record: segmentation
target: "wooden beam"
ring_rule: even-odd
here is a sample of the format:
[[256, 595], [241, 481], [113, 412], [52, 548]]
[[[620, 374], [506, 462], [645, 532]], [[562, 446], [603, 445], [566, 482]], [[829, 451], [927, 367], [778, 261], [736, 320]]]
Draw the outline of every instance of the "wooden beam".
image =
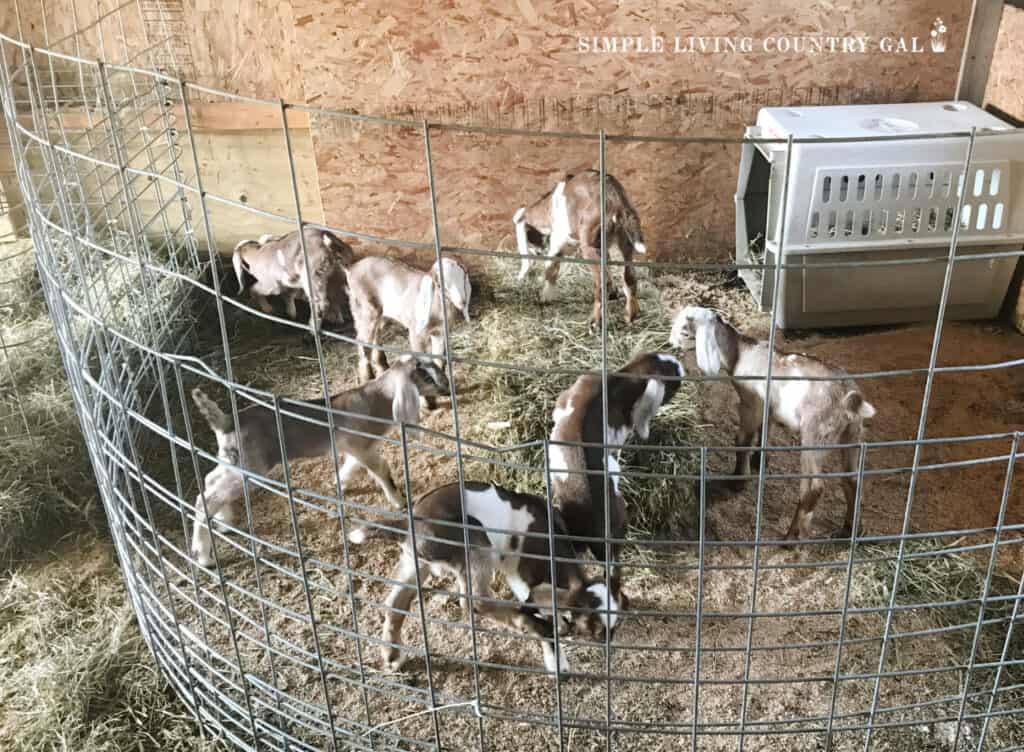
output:
[[1003, 11], [1004, 0], [974, 0], [956, 91], [956, 99], [970, 102], [982, 106]]
[[[248, 103], [223, 102], [219, 103], [196, 103], [190, 107], [192, 127], [197, 131], [224, 131], [281, 130], [280, 109], [275, 105], [260, 105]], [[89, 114], [77, 107], [60, 110], [60, 120], [64, 128], [72, 131], [83, 130], [102, 122], [106, 116], [100, 111]], [[308, 112], [291, 110], [288, 115], [290, 129], [305, 130], [309, 128]], [[169, 109], [174, 126], [183, 130], [186, 124], [184, 109], [181, 105], [174, 105]], [[161, 115], [157, 108], [151, 107], [152, 113], [142, 116], [141, 121], [151, 124]], [[25, 126], [32, 127], [32, 115], [22, 115], [17, 119]], [[138, 113], [121, 114], [123, 119], [139, 119]]]

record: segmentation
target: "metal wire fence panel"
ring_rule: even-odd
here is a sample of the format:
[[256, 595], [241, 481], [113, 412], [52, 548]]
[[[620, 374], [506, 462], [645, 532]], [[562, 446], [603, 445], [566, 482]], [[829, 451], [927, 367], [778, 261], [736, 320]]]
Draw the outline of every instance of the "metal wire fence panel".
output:
[[[617, 369], [640, 351], [684, 357], [668, 344], [675, 304], [699, 275], [713, 275], [721, 288], [742, 264], [649, 260], [635, 263], [648, 289], [677, 287], [671, 306], [642, 295], [643, 311], [630, 329], [619, 322], [607, 287], [598, 281], [596, 333], [587, 332], [591, 272], [621, 274], [604, 219], [610, 144], [751, 144], [751, 139], [544, 134], [366, 117], [221, 92], [183, 80], [174, 4], [152, 2], [111, 11], [140, 14], [153, 39], [141, 47], [106, 38], [105, 62], [0, 36], [3, 107], [44, 293], [126, 581], [143, 632], [168, 681], [200, 722], [241, 749], [500, 749], [530, 745], [561, 749], [901, 749], [1000, 750], [1024, 748], [1024, 672], [1018, 623], [1024, 591], [1018, 431], [984, 422], [936, 435], [936, 410], [954, 409], [938, 391], [952, 379], [1020, 373], [1024, 352], [1012, 342], [998, 359], [944, 358], [950, 335], [962, 347], [966, 329], [949, 330], [945, 318], [954, 269], [960, 261], [957, 222], [951, 223], [935, 320], [918, 331], [923, 362], [855, 349], [844, 374], [792, 374], [780, 358], [756, 376], [704, 376], [696, 368], [670, 380], [679, 392], [628, 447], [612, 429]], [[346, 398], [359, 347], [384, 352], [395, 367], [413, 344], [363, 342], [347, 327], [320, 326], [253, 305], [237, 291], [223, 235], [225, 210], [256, 217], [279, 229], [324, 228], [339, 237], [418, 250], [435, 263], [443, 290], [451, 259], [494, 264], [494, 276], [474, 274], [476, 320], [467, 324], [442, 303], [436, 341], [425, 345], [443, 366], [444, 407], [403, 423], [387, 413], [380, 428]], [[563, 258], [571, 292], [584, 301], [562, 316], [522, 298], [516, 252], [445, 245], [440, 150], [467, 131], [502, 139], [535, 136], [592, 141], [602, 197], [597, 258]], [[413, 133], [423, 149], [423, 208], [432, 219], [430, 240], [390, 239], [307, 221], [290, 120], [296, 113]], [[848, 441], [809, 443], [773, 435], [770, 405], [761, 403], [749, 431], [764, 437], [759, 452], [727, 471], [737, 447], [720, 431], [722, 404], [699, 410], [705, 396], [734, 382], [808, 384], [854, 378], [869, 392], [902, 379], [916, 384], [908, 434], [884, 430], [888, 405], [875, 397], [882, 431]], [[219, 99], [266, 105], [280, 122], [293, 201], [286, 210], [264, 208], [222, 191], [197, 141], [201, 105]], [[597, 471], [552, 464], [560, 441], [548, 438], [556, 396], [586, 374], [598, 398], [601, 440], [569, 445], [599, 455]], [[481, 493], [481, 481], [540, 496], [547, 521], [524, 530], [509, 519], [480, 519], [464, 501], [449, 518], [426, 515], [417, 500], [448, 481], [460, 500]], [[852, 527], [844, 539], [782, 540], [777, 518], [828, 482], [850, 488]], [[510, 535], [537, 552], [547, 584], [578, 571], [601, 598], [588, 606], [488, 576], [504, 560], [488, 558]], [[550, 509], [559, 472], [600, 489], [601, 531], [585, 540], [560, 527]], [[403, 506], [384, 504], [375, 490], [349, 485], [352, 438], [379, 441], [377, 483], [394, 486]], [[765, 337], [769, 350], [782, 342], [776, 324], [784, 262], [748, 265], [775, 282]], [[301, 283], [315, 310], [314, 248], [298, 233]], [[972, 131], [953, 134], [967, 175], [977, 143], [1006, 133]], [[942, 487], [958, 475], [987, 478], [975, 498], [955, 498]], [[214, 437], [191, 392], [199, 385], [221, 407]], [[633, 522], [627, 533], [616, 534], [613, 519], [620, 487]], [[990, 511], [929, 518], [937, 500]], [[747, 486], [718, 531], [724, 487]], [[621, 576], [629, 608], [614, 613], [607, 597]], [[839, 472], [802, 460], [831, 453], [846, 456]], [[980, 396], [973, 412], [1008, 404], [1009, 392]], [[884, 260], [833, 262], [834, 270], [894, 264]], [[616, 631], [565, 628], [612, 621], [622, 617]], [[238, 509], [222, 503], [220, 482], [229, 483]], [[386, 540], [389, 529], [408, 536], [403, 548]], [[438, 565], [437, 547], [458, 551]], [[791, 154], [797, 138], [775, 144]], [[319, 441], [319, 456], [298, 449]]]

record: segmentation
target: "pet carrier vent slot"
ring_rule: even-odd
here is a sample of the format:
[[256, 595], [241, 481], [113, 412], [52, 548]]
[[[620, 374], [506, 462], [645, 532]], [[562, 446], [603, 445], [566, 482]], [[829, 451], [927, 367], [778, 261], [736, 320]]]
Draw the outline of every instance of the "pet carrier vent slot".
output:
[[[960, 165], [897, 166], [869, 171], [849, 168], [818, 168], [814, 183], [819, 189], [813, 193], [804, 240], [841, 245], [843, 240], [861, 242], [897, 235], [910, 240], [951, 232], [959, 192], [967, 188], [961, 218], [961, 234], [966, 236], [1005, 230], [1003, 216], [1009, 197], [1009, 180], [1004, 179], [1009, 165], [1005, 162], [989, 162], [973, 166], [965, 182]], [[845, 208], [835, 211], [829, 208], [840, 204]], [[958, 192], [951, 191], [955, 180]]]

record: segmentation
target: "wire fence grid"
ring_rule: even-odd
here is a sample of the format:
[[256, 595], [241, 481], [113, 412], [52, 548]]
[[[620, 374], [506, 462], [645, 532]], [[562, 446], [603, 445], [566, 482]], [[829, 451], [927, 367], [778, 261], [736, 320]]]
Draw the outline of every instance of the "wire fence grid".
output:
[[[933, 387], [938, 375], [1021, 367], [1023, 360], [940, 367], [939, 355], [954, 266], [1021, 252], [958, 256], [958, 223], [953, 223], [945, 259], [945, 276], [926, 366], [854, 373], [856, 379], [924, 378], [919, 424], [912, 440], [859, 442], [856, 471], [813, 476], [857, 479], [854, 534], [849, 541], [811, 540], [783, 549], [765, 526], [768, 490], [812, 476], [769, 470], [786, 453], [837, 447], [771, 446], [768, 406], [764, 407], [750, 539], [712, 539], [706, 528], [709, 483], [731, 478], [711, 466], [737, 446], [632, 444], [635, 451], [677, 454], [688, 463], [680, 473], [645, 472], [641, 462], [622, 471], [623, 478], [657, 478], [695, 490], [695, 535], [618, 540], [611, 536], [609, 462], [604, 471], [605, 547], [626, 543], [625, 580], [634, 602], [614, 641], [555, 632], [554, 650], [572, 657], [572, 672], [549, 675], [538, 661], [537, 640], [459, 608], [492, 597], [417, 580], [404, 648], [416, 657], [410, 670], [388, 673], [374, 659], [388, 641], [378, 637], [394, 546], [351, 551], [346, 534], [358, 523], [413, 526], [412, 501], [429, 488], [440, 462], [464, 484], [495, 468], [539, 481], [551, 501], [546, 438], [499, 445], [463, 431], [466, 402], [455, 387], [469, 369], [494, 369], [526, 376], [599, 374], [607, 425], [607, 376], [622, 364], [610, 360], [607, 289], [602, 292], [598, 367], [588, 370], [489, 360], [454, 344], [454, 324], [444, 309], [444, 358], [451, 387], [450, 423], [443, 429], [401, 424], [386, 441], [401, 463], [408, 507], [397, 512], [342, 491], [336, 451], [325, 483], [285, 463], [282, 478], [237, 468], [244, 479], [244, 520], [214, 529], [214, 567], [199, 567], [189, 549], [194, 497], [217, 457], [187, 401], [192, 385], [229, 392], [231, 417], [254, 403], [273, 411], [281, 438], [283, 419], [328, 427], [332, 442], [346, 413], [331, 409], [332, 371], [342, 357], [350, 369], [355, 337], [261, 311], [225, 292], [217, 216], [224, 209], [295, 227], [322, 227], [344, 238], [426, 251], [435, 257], [486, 257], [518, 262], [517, 254], [443, 244], [431, 140], [448, 131], [590, 140], [603, 177], [609, 141], [744, 144], [753, 139], [616, 136], [606, 134], [540, 133], [369, 117], [229, 93], [191, 83], [172, 3], [130, 1], [43, 49], [0, 35], [0, 92], [38, 269], [124, 575], [145, 639], [172, 686], [204, 726], [242, 750], [498, 749], [535, 742], [547, 748], [836, 749], [1024, 750], [1024, 672], [1018, 623], [1024, 576], [1002, 576], [1019, 559], [1024, 527], [1010, 511], [1021, 447], [1019, 432], [940, 437], [926, 435]], [[432, 243], [386, 238], [305, 221], [288, 115], [300, 113], [413, 131], [422, 139], [432, 222]], [[213, 97], [276, 108], [286, 146], [294, 206], [285, 213], [259, 208], [207, 188], [197, 145], [196, 108]], [[248, 386], [237, 321], [263, 320], [313, 338], [306, 357], [325, 410], [315, 418], [296, 411], [292, 396]], [[978, 465], [997, 467], [1003, 479], [997, 517], [986, 526], [920, 532], [911, 526], [920, 477]], [[864, 480], [907, 482], [897, 533], [860, 534]], [[756, 270], [774, 276], [768, 343], [775, 345], [777, 300], [786, 265], [651, 262], [636, 265], [682, 272]], [[141, 50], [130, 48], [122, 17], [137, 12], [150, 36]], [[973, 131], [932, 137], [958, 138], [967, 175], [976, 141], [1004, 134]], [[929, 449], [973, 444], [1000, 449], [949, 461]], [[69, 51], [93, 33], [108, 63]], [[475, 525], [463, 512], [460, 528], [468, 558]], [[616, 266], [603, 252], [598, 262], [567, 258], [565, 264]], [[899, 448], [913, 452], [909, 463], [881, 459]], [[868, 261], [828, 263], [835, 268], [896, 263]], [[716, 378], [686, 375], [696, 389]], [[551, 572], [572, 562], [551, 557]], [[790, 152], [799, 139], [777, 140]]]

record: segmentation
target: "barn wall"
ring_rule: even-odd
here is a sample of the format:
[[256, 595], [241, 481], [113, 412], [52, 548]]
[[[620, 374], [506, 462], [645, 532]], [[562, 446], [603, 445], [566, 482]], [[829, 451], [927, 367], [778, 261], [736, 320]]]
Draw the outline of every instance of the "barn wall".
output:
[[[936, 100], [952, 96], [970, 7], [970, 0], [844, 3], [840, 14], [832, 3], [786, 0], [775, 4], [722, 2], [551, 3], [523, 0], [499, 8], [467, 0], [451, 0], [442, 12], [415, 0], [368, 4], [323, 4], [309, 0], [292, 0], [307, 99], [319, 105], [365, 113], [517, 128], [660, 135], [740, 135], [762, 105]], [[546, 191], [563, 172], [597, 165], [596, 143], [438, 133], [433, 148], [444, 242], [493, 248], [511, 232], [510, 216], [520, 204]], [[610, 145], [608, 167], [622, 179], [640, 210], [652, 252], [660, 258], [725, 257], [731, 253], [737, 146]], [[326, 219], [332, 225], [415, 240], [432, 239], [421, 135], [377, 127], [350, 128], [326, 118], [324, 128], [313, 127]], [[841, 55], [752, 54], [588, 54], [577, 51], [577, 33], [726, 36], [818, 34], [917, 35], [924, 43], [938, 14], [949, 28], [946, 53]]]
[[[362, 113], [517, 128], [660, 135], [739, 135], [761, 106], [946, 99], [953, 93], [971, 0], [909, 0], [879, 4], [861, 0], [836, 3], [787, 0], [770, 4], [734, 0], [598, 2], [520, 0], [502, 7], [468, 0], [450, 0], [441, 7], [418, 0], [359, 3], [251, 0], [167, 0], [180, 13], [191, 78], [217, 88]], [[595, 142], [440, 133], [434, 135], [435, 170], [444, 243], [492, 248], [511, 241], [510, 215], [518, 206], [548, 189], [564, 172], [597, 165]], [[324, 115], [314, 120], [309, 141], [327, 223], [340, 227], [429, 243], [432, 237], [421, 132], [352, 124]], [[624, 181], [641, 213], [650, 249], [657, 258], [728, 257], [733, 246], [733, 209], [738, 147], [725, 145], [609, 144], [608, 167]], [[946, 52], [910, 54], [686, 53], [596, 55], [577, 51], [577, 35], [662, 34], [670, 45], [674, 36], [743, 37], [818, 35], [917, 36], [925, 44], [937, 15], [948, 27]], [[287, 174], [270, 175], [271, 162], [245, 167], [262, 172], [273, 188]]]
[[1018, 120], [1024, 121], [1024, 9], [1005, 4], [999, 30], [996, 45], [985, 94], [985, 104], [994, 106]]
[[264, 0], [181, 0], [195, 80], [230, 92], [270, 98], [282, 97], [290, 101], [304, 101], [303, 74], [297, 61], [301, 56], [295, 45], [294, 19], [290, 3]]

